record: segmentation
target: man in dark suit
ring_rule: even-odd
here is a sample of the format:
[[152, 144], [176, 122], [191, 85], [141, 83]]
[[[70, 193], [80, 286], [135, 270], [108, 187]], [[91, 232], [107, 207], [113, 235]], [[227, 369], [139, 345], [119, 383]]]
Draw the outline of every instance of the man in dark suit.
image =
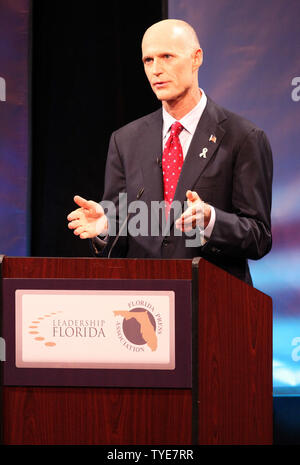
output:
[[[272, 154], [266, 135], [249, 121], [222, 108], [213, 102], [198, 85], [198, 71], [202, 63], [203, 56], [195, 31], [187, 23], [177, 20], [165, 20], [151, 26], [145, 33], [142, 44], [143, 61], [146, 74], [154, 92], [162, 104], [162, 109], [128, 124], [112, 134], [107, 161], [104, 198], [101, 204], [75, 196], [74, 200], [79, 207], [68, 216], [69, 226], [81, 239], [92, 238], [94, 246], [103, 255], [143, 258], [189, 258], [201, 256], [250, 284], [251, 280], [247, 259], [259, 259], [271, 249], [271, 224]], [[143, 224], [138, 230], [136, 219], [127, 235], [118, 229], [134, 218], [133, 213], [145, 207], [143, 215], [139, 218]], [[134, 204], [129, 215], [120, 221], [121, 209], [120, 192], [126, 199], [127, 206]], [[109, 201], [116, 205], [116, 222], [109, 211], [105, 213], [103, 206]], [[168, 212], [165, 219], [160, 208], [163, 201]], [[181, 165], [175, 158], [182, 158]], [[170, 175], [176, 181], [170, 183]]]

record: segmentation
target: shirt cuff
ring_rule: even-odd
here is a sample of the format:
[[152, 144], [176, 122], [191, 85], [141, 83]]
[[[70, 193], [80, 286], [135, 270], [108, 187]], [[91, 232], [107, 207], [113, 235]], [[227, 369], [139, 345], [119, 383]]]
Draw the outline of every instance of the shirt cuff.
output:
[[209, 240], [213, 230], [216, 218], [216, 215], [214, 207], [210, 206], [211, 212], [210, 220], [207, 226], [203, 230], [200, 226], [199, 229], [200, 231], [201, 245], [203, 245]]

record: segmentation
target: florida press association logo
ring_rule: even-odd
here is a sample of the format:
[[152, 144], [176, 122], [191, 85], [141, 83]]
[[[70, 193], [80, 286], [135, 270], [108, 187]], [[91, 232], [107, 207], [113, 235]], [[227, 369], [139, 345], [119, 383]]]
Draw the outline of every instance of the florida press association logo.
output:
[[134, 352], [144, 352], [148, 350], [154, 352], [157, 350], [159, 342], [159, 337], [162, 333], [163, 329], [163, 323], [161, 314], [155, 310], [154, 306], [151, 302], [141, 299], [128, 302], [128, 310], [114, 310], [114, 315], [117, 319], [116, 324], [116, 330], [117, 336], [121, 344], [128, 350]]

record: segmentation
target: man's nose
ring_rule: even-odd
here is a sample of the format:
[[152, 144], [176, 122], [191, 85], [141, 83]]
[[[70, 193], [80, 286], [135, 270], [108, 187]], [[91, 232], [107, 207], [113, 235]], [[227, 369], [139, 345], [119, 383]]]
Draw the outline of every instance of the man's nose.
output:
[[159, 59], [155, 58], [153, 62], [152, 72], [156, 75], [157, 75], [161, 74], [163, 70], [162, 71], [162, 67]]

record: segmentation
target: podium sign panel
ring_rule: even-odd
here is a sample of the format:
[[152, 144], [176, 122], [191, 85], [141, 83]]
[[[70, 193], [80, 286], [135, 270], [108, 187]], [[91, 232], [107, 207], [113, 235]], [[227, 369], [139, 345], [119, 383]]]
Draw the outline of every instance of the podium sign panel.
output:
[[102, 291], [16, 290], [16, 367], [59, 368], [71, 368], [150, 369], [175, 369], [175, 353], [174, 328], [175, 322], [174, 291]]
[[[186, 282], [155, 280], [114, 280], [112, 284], [110, 280], [37, 280], [3, 279], [3, 316], [4, 324], [3, 333], [7, 347], [7, 362], [4, 367], [4, 385], [44, 385], [145, 386], [145, 371], [151, 371], [152, 386], [191, 387], [191, 336], [185, 344], [176, 345], [175, 330], [177, 325], [178, 342], [181, 342], [180, 332], [191, 332], [191, 284]], [[147, 386], [149, 381], [146, 374]]]

